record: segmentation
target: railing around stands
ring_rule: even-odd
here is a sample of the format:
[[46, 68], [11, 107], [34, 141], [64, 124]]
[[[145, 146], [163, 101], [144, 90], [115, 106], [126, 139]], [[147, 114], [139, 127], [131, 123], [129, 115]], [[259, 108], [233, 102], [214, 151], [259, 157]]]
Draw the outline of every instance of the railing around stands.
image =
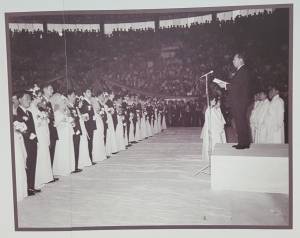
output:
[[154, 97], [166, 99], [164, 100], [168, 101], [172, 101], [179, 100], [188, 101], [196, 99], [198, 99], [198, 97], [192, 96], [180, 96], [164, 95], [162, 94], [149, 92], [132, 87], [122, 84], [122, 83], [110, 80], [106, 80], [105, 82], [107, 85], [116, 86], [127, 90], [133, 93], [139, 94], [142, 95]]

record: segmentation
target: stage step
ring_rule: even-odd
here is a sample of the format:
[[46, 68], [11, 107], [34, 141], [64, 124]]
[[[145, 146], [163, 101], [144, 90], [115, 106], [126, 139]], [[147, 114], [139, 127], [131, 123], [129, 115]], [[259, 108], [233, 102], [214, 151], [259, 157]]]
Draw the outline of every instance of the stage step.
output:
[[229, 144], [217, 144], [211, 158], [211, 185], [213, 190], [227, 190], [244, 191], [288, 194], [289, 190], [289, 144], [252, 144], [249, 149], [239, 150], [231, 147], [235, 144], [227, 143]]

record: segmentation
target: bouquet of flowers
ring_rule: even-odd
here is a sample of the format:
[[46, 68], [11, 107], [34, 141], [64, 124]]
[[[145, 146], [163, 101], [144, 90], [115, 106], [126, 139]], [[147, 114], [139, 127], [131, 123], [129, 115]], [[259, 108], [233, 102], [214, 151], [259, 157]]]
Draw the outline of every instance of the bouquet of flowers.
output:
[[99, 111], [99, 113], [102, 117], [105, 113], [105, 111], [103, 107], [101, 107]]
[[13, 123], [15, 131], [19, 132], [20, 133], [25, 133], [27, 129], [27, 127], [25, 123], [24, 122], [14, 121]]
[[108, 110], [107, 110], [110, 114], [114, 114], [114, 108], [110, 107], [112, 108], [108, 108]]
[[47, 112], [43, 111], [41, 111], [37, 116], [38, 120], [48, 120], [48, 116], [49, 117]]
[[84, 121], [88, 121], [89, 119], [89, 115], [90, 114], [86, 113], [81, 115]]
[[76, 101], [75, 105], [79, 107], [80, 109], [82, 107], [82, 103], [84, 99], [84, 97], [82, 96], [76, 96]]
[[82, 96], [76, 96], [76, 99], [79, 101], [83, 101], [84, 99], [84, 97]]

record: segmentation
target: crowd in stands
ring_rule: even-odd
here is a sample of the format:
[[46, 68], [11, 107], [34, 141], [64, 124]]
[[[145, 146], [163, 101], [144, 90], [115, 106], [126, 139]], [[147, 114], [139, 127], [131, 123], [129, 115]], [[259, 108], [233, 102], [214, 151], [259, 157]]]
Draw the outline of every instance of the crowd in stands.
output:
[[12, 74], [14, 87], [23, 88], [26, 84], [30, 85], [50, 80], [56, 80], [57, 87], [61, 90], [71, 86], [79, 89], [87, 85], [93, 85], [107, 89], [106, 81], [115, 81], [121, 84], [145, 91], [154, 92], [165, 95], [182, 96], [203, 94], [203, 82], [199, 82], [199, 76], [213, 69], [216, 77], [229, 81], [233, 72], [232, 57], [236, 49], [241, 49], [246, 52], [248, 59], [247, 63], [252, 70], [254, 81], [267, 86], [270, 81], [278, 81], [283, 91], [287, 91], [288, 71], [288, 16], [285, 11], [276, 10], [272, 13], [263, 13], [252, 16], [237, 17], [236, 19], [227, 21], [215, 21], [210, 23], [194, 24], [185, 27], [181, 26], [161, 28], [156, 32], [152, 29], [131, 30], [127, 31], [119, 30], [113, 31], [111, 35], [104, 35], [97, 31], [65, 30], [61, 35], [57, 32], [27, 31], [10, 31], [11, 40]]

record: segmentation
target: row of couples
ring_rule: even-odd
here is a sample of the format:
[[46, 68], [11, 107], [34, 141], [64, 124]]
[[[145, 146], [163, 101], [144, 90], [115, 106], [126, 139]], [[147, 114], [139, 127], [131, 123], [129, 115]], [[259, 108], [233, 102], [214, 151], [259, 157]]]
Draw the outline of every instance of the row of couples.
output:
[[[279, 90], [276, 85], [268, 86], [268, 90], [259, 90], [255, 95], [255, 100], [252, 106], [250, 115], [249, 124], [251, 130], [252, 142], [259, 144], [284, 144], [284, 101], [279, 95]], [[203, 139], [202, 150], [202, 159], [208, 159], [214, 148], [217, 143], [227, 143], [225, 131], [225, 122], [220, 105], [220, 91], [216, 90], [211, 92], [210, 99], [210, 105], [205, 112], [205, 122], [201, 134], [201, 138]]]
[[33, 89], [20, 91], [13, 95], [13, 111], [15, 167], [17, 198], [18, 202], [28, 195], [34, 195], [39, 192], [44, 185], [58, 180], [57, 176], [64, 176], [81, 171], [86, 166], [95, 165], [97, 161], [102, 161], [114, 154], [126, 149], [133, 144], [160, 132], [166, 128], [164, 112], [157, 102], [144, 101], [136, 97], [130, 98], [129, 97], [114, 99], [114, 94], [102, 93], [93, 98], [91, 89], [85, 89], [82, 96], [77, 97], [74, 91], [70, 90], [64, 95], [54, 92], [52, 85], [44, 85], [41, 91], [36, 85]]

